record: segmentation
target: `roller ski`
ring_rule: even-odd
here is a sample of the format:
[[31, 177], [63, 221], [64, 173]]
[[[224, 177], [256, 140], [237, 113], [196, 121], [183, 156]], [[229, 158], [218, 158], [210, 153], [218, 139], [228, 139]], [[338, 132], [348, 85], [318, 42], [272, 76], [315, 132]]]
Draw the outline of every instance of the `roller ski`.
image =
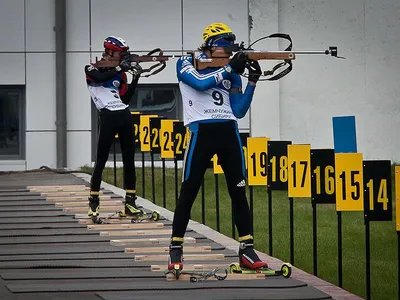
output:
[[124, 211], [120, 211], [119, 213], [119, 217], [122, 218], [127, 218], [131, 220], [131, 223], [139, 223], [145, 220], [150, 220], [157, 221], [160, 219], [160, 215], [158, 211], [154, 211], [151, 213], [146, 213], [142, 210], [138, 208], [135, 201], [136, 201], [136, 197], [135, 195], [131, 196], [127, 195], [126, 198]]
[[232, 263], [229, 269], [230, 273], [243, 274], [259, 274], [261, 273], [267, 276], [282, 276], [288, 279], [291, 275], [291, 268], [290, 264], [283, 264], [280, 270], [276, 270], [269, 268], [268, 264], [260, 260], [254, 249], [253, 239], [250, 235], [248, 238], [239, 243], [239, 263]]
[[287, 263], [282, 264], [280, 270], [277, 270], [266, 267], [258, 269], [249, 269], [241, 267], [239, 263], [232, 263], [229, 268], [229, 273], [234, 274], [265, 274], [266, 277], [273, 276], [282, 276], [285, 278], [289, 278], [291, 275], [291, 265]]
[[127, 196], [126, 199], [124, 211], [118, 211], [105, 218], [100, 218], [99, 213], [99, 200], [98, 196], [89, 196], [89, 207], [88, 216], [91, 217], [93, 224], [101, 224], [116, 223], [111, 220], [120, 220], [125, 219], [130, 220], [131, 223], [139, 223], [146, 220], [158, 221], [160, 218], [160, 214], [157, 210], [150, 213], [146, 213], [142, 210], [137, 207], [135, 203], [136, 197], [131, 197]]

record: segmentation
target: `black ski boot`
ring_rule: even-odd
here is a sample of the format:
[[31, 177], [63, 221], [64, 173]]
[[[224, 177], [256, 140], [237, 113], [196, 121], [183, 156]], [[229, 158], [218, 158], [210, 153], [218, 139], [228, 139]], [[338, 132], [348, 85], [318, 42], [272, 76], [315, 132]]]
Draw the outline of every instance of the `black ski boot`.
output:
[[125, 198], [125, 207], [124, 212], [120, 212], [120, 216], [123, 217], [136, 217], [143, 214], [142, 210], [139, 209], [136, 205], [136, 194], [127, 194]]
[[172, 270], [179, 271], [183, 269], [183, 242], [179, 241], [172, 241], [169, 247], [169, 255], [168, 266], [168, 270]]
[[97, 195], [92, 195], [88, 197], [89, 203], [88, 216], [92, 217], [93, 218], [97, 218], [99, 215], [99, 196]]

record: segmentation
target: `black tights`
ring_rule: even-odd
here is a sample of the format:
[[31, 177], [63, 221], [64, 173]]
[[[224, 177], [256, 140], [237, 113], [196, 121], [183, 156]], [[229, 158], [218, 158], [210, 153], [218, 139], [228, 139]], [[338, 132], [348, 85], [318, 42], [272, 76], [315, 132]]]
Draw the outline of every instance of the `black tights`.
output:
[[235, 122], [230, 121], [219, 123], [205, 123], [201, 124], [191, 132], [190, 142], [186, 150], [183, 172], [183, 176], [180, 194], [174, 215], [172, 237], [183, 238], [189, 221], [191, 209], [199, 190], [205, 172], [214, 154], [217, 154], [219, 162], [224, 172], [228, 188], [229, 194], [232, 200], [233, 212], [233, 217], [238, 230], [239, 236], [245, 236], [251, 234], [250, 212], [246, 196], [244, 158], [239, 133]]
[[135, 145], [132, 118], [128, 108], [123, 110], [111, 111], [104, 108], [100, 113], [100, 125], [96, 160], [95, 165], [91, 179], [91, 191], [99, 191], [101, 183], [103, 170], [108, 159], [110, 148], [117, 133], [120, 142], [123, 162], [124, 182], [124, 188], [127, 190], [136, 190], [136, 176], [134, 160], [135, 150]]

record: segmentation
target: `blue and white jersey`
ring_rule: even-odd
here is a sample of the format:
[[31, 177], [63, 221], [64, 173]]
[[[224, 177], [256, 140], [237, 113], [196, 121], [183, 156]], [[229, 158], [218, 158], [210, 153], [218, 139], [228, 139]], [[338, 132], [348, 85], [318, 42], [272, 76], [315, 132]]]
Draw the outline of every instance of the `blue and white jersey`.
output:
[[[254, 87], [246, 88], [246, 97], [241, 93], [242, 83], [240, 75], [233, 73], [229, 65], [219, 68], [208, 68], [201, 70], [196, 70], [193, 65], [192, 57], [184, 56], [177, 61], [177, 76], [182, 97], [185, 127], [194, 122], [205, 121], [211, 122], [214, 120], [217, 122], [223, 120], [236, 120], [244, 116], [249, 108], [254, 90]], [[230, 95], [230, 89], [236, 89], [236, 93]], [[203, 52], [199, 57], [206, 57]]]
[[129, 106], [127, 104], [123, 103], [120, 97], [125, 94], [127, 90], [126, 79], [126, 73], [119, 73], [107, 80], [101, 82], [97, 82], [93, 77], [95, 76], [90, 73], [94, 73], [98, 74], [99, 70], [90, 64], [85, 67], [87, 86], [92, 99], [97, 109], [100, 110], [104, 108], [112, 111], [125, 109]]

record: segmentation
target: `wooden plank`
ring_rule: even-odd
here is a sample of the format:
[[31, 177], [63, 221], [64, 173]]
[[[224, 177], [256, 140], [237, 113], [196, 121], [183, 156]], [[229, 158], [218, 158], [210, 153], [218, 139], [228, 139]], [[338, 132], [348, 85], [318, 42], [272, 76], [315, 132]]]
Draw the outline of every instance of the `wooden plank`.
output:
[[[68, 201], [84, 201], [88, 202], [88, 197], [86, 196], [64, 196], [58, 197], [52, 196], [54, 197], [46, 197], [46, 200], [49, 201], [53, 202]], [[107, 199], [107, 200], [111, 199], [111, 196], [107, 196], [103, 195], [105, 196], [100, 196], [99, 199], [102, 200]]]
[[[167, 244], [170, 243], [170, 238], [149, 238], [145, 239], [128, 239], [112, 240], [110, 241], [110, 245], [115, 246], [138, 245], [150, 245], [163, 243]], [[185, 237], [184, 239], [184, 243], [196, 243], [196, 239], [192, 237]]]
[[[100, 212], [99, 217], [102, 218], [115, 217], [113, 218], [118, 217], [118, 213], [117, 215], [115, 211], [111, 213], [110, 212], [104, 213], [105, 212]], [[75, 214], [74, 217], [76, 219], [83, 219], [87, 221], [91, 221], [91, 217], [88, 216], [86, 212], [85, 214]], [[108, 222], [111, 220], [109, 219], [106, 221]], [[92, 222], [90, 222], [87, 224], [92, 224]], [[125, 222], [119, 222], [122, 223], [127, 223]], [[130, 222], [131, 221], [127, 222], [130, 223]], [[116, 223], [118, 223], [117, 221]], [[88, 219], [90, 220], [87, 220]]]
[[[111, 219], [107, 219], [107, 223], [120, 224], [132, 224], [131, 219], [127, 218], [109, 218]], [[87, 217], [86, 219], [79, 219], [78, 222], [79, 224], [88, 225], [94, 224], [91, 218]], [[153, 220], [143, 220], [139, 223], [143, 223], [154, 222]], [[102, 214], [99, 215], [102, 216]]]
[[[80, 201], [66, 202], [57, 202], [55, 203], [55, 207], [85, 207], [87, 210], [88, 204], [88, 200], [84, 201]], [[101, 207], [106, 206], [114, 206], [122, 203], [122, 201], [116, 200], [104, 200], [106, 201], [101, 201], [100, 204]]]
[[33, 192], [50, 192], [69, 191], [81, 191], [90, 190], [90, 187], [86, 187], [85, 185], [55, 185], [53, 186], [27, 186], [27, 189]]
[[[169, 251], [169, 247], [167, 246], [163, 246], [165, 247], [145, 247], [129, 248], [125, 248], [125, 253], [168, 253]], [[211, 246], [186, 246], [184, 247], [184, 251], [185, 253], [196, 252], [211, 252]]]
[[127, 224], [97, 224], [89, 225], [86, 227], [90, 230], [105, 230], [126, 229], [146, 229], [161, 228], [165, 227], [163, 223], [159, 223], [151, 222], [153, 223], [149, 223], [141, 224], [143, 223]]
[[[90, 191], [89, 190], [85, 190], [83, 191], [69, 191], [51, 192], [43, 192], [39, 195], [43, 196], [52, 197], [73, 196], [84, 196], [88, 197], [90, 195]], [[103, 193], [103, 191], [99, 191], [100, 195], [104, 194]]]
[[[124, 210], [124, 206], [122, 205], [117, 206], [113, 205], [104, 205], [104, 206], [100, 204], [100, 209], [104, 212], [109, 212], [111, 213], [120, 211]], [[88, 207], [64, 207], [63, 210], [65, 212], [70, 212], [77, 213], [82, 212], [80, 213], [86, 212], [88, 211]]]
[[[265, 274], [228, 274], [227, 278], [224, 280], [249, 280], [264, 279], [266, 278]], [[185, 274], [181, 274], [178, 280], [181, 281], [190, 281], [191, 275]], [[173, 274], [167, 274], [166, 277], [167, 281], [175, 281], [177, 280]], [[214, 277], [211, 277], [207, 279], [207, 281], [214, 280], [218, 280]], [[224, 275], [224, 272], [219, 272], [221, 273], [217, 275]]]
[[[185, 261], [204, 260], [224, 260], [225, 258], [224, 254], [185, 254], [184, 253], [183, 258]], [[168, 259], [169, 255], [167, 254], [165, 255], [135, 255], [134, 259], [136, 260], [134, 261], [168, 261]]]
[[125, 231], [112, 231], [100, 232], [100, 236], [128, 236], [147, 235], [171, 235], [172, 233], [172, 229], [160, 229], [158, 230], [137, 230], [133, 231], [129, 230]]
[[[219, 263], [215, 264], [184, 264], [184, 270], [187, 271], [202, 271], [211, 270], [218, 267], [218, 268], [223, 269], [229, 269], [229, 267], [231, 263]], [[158, 272], [164, 272], [168, 269], [167, 265], [151, 265], [151, 271]]]

